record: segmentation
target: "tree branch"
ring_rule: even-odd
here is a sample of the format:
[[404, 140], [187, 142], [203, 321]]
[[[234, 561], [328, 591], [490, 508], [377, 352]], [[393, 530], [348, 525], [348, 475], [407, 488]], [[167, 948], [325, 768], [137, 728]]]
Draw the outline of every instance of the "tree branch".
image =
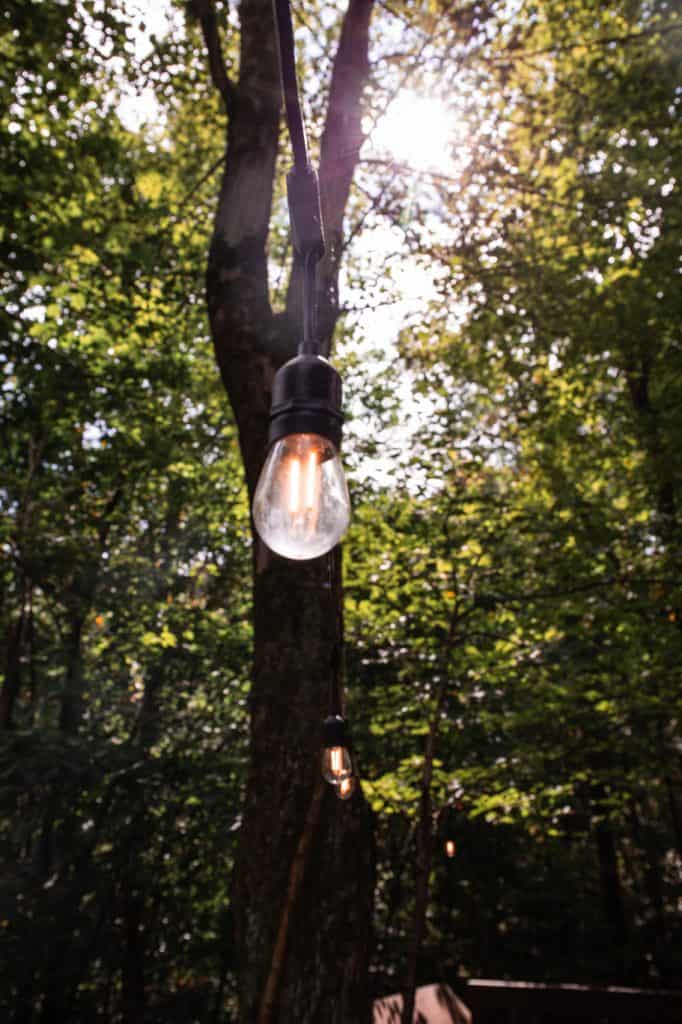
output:
[[279, 982], [284, 963], [290, 922], [298, 893], [302, 882], [307, 862], [307, 854], [318, 824], [322, 802], [325, 792], [325, 785], [318, 776], [306, 820], [290, 869], [287, 890], [281, 912], [277, 937], [273, 951], [269, 974], [267, 980], [259, 1013], [258, 1024], [270, 1024], [276, 1000]]
[[209, 63], [210, 74], [214, 85], [221, 95], [228, 116], [233, 115], [236, 98], [236, 89], [234, 84], [227, 75], [218, 29], [214, 6], [212, 0], [190, 0], [190, 10], [200, 24], [206, 47]]
[[682, 25], [677, 21], [672, 20], [651, 27], [622, 35], [603, 36], [590, 42], [580, 39], [561, 44], [552, 44], [546, 47], [533, 50], [513, 49], [508, 49], [503, 56], [490, 58], [490, 63], [501, 65], [512, 63], [514, 60], [573, 51], [577, 49], [584, 50], [592, 50], [614, 44], [622, 45], [631, 43], [654, 36], [682, 30]]
[[321, 201], [327, 251], [320, 268], [320, 332], [323, 349], [328, 349], [338, 313], [338, 271], [343, 248], [343, 219], [361, 146], [364, 140], [362, 129], [362, 98], [369, 74], [369, 27], [375, 0], [350, 0], [344, 19], [338, 48], [334, 62], [325, 124], [321, 141], [320, 170]]
[[369, 73], [368, 47], [369, 43], [369, 27], [374, 0], [350, 0], [343, 24], [332, 75], [326, 119], [321, 142], [320, 173], [324, 221], [331, 243], [340, 236], [344, 212], [360, 148], [364, 140], [361, 123], [362, 108], [361, 104], [362, 96]]

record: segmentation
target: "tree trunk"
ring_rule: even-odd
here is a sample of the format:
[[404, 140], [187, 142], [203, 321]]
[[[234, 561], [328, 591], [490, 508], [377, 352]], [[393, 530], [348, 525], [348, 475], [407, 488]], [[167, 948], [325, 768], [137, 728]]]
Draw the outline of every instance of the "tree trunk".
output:
[[[409, 949], [403, 994], [402, 1024], [412, 1024], [414, 1011], [418, 961], [424, 934], [429, 900], [429, 879], [431, 871], [433, 840], [433, 804], [431, 794], [433, 763], [442, 707], [446, 689], [447, 665], [444, 665], [443, 680], [440, 686], [434, 714], [430, 722], [425, 747], [421, 789], [419, 820], [417, 825], [415, 879], [415, 901], [412, 936]], [[446, 650], [446, 658], [453, 633], [453, 626]]]
[[603, 904], [605, 919], [617, 946], [623, 946], [627, 941], [628, 930], [623, 901], [621, 881], [618, 866], [616, 847], [613, 832], [607, 821], [603, 820], [596, 824], [595, 829]]
[[408, 955], [403, 994], [402, 1024], [412, 1024], [414, 1012], [418, 962], [424, 935], [430, 895], [429, 891], [434, 833], [433, 824], [433, 804], [431, 793], [433, 774], [433, 765], [442, 711], [450, 679], [449, 666], [449, 656], [455, 645], [459, 620], [459, 613], [456, 604], [452, 611], [447, 637], [440, 652], [441, 678], [425, 744], [421, 789], [419, 820], [417, 827], [417, 841], [415, 875], [415, 902], [412, 935]]
[[61, 700], [59, 727], [65, 734], [74, 735], [78, 732], [83, 711], [84, 681], [83, 670], [82, 637], [83, 630], [94, 601], [102, 559], [111, 526], [110, 518], [120, 499], [123, 490], [118, 486], [101, 509], [98, 533], [98, 544], [83, 565], [77, 569], [67, 594], [67, 606], [69, 614], [66, 650], [66, 666], [65, 683]]
[[317, 820], [307, 821], [312, 831], [295, 903], [288, 908], [283, 897], [288, 890], [291, 869], [320, 775], [320, 722], [327, 710], [327, 694], [335, 641], [333, 611], [338, 596], [328, 587], [326, 558], [293, 566], [276, 558], [257, 577], [255, 589], [256, 654], [252, 698], [251, 765], [234, 887], [241, 1020], [255, 1021], [273, 964], [273, 952], [283, 912], [288, 913], [286, 958], [280, 973], [273, 1023], [319, 1021], [340, 1024], [370, 1020], [364, 989], [369, 953], [373, 877], [368, 812], [360, 796], [343, 804], [325, 787]]
[[433, 836], [432, 819], [433, 811], [430, 791], [433, 756], [433, 735], [434, 729], [432, 724], [428, 740], [428, 748], [421, 796], [420, 817], [417, 834], [415, 902], [413, 928], [408, 956], [403, 999], [402, 1024], [412, 1024], [414, 1013], [418, 961], [424, 934], [429, 897], [429, 881]]
[[81, 639], [84, 622], [84, 616], [77, 612], [72, 615], [67, 639], [66, 660], [66, 674], [64, 690], [62, 695], [59, 724], [60, 729], [69, 734], [75, 734], [79, 726], [82, 710], [83, 672]]
[[11, 730], [14, 705], [21, 689], [21, 659], [24, 640], [26, 621], [25, 611], [23, 605], [19, 617], [8, 627], [6, 647], [4, 680], [0, 697], [0, 730]]
[[145, 991], [144, 960], [145, 952], [141, 929], [143, 917], [143, 899], [140, 893], [135, 891], [132, 880], [126, 876], [121, 885], [121, 907], [123, 920], [124, 946], [122, 953], [122, 997], [123, 1017], [125, 1024], [144, 1024], [145, 1014]]
[[[233, 891], [241, 1022], [356, 1024], [369, 1022], [371, 1013], [366, 984], [370, 942], [373, 868], [369, 811], [360, 792], [344, 804], [320, 783], [320, 720], [326, 715], [341, 598], [340, 560], [329, 557], [293, 564], [273, 555], [254, 534], [254, 591], [255, 648], [252, 686], [250, 765]], [[228, 117], [227, 153], [207, 271], [207, 300], [217, 362], [234, 411], [250, 499], [266, 453], [271, 386], [276, 369], [295, 352], [298, 341], [295, 267], [287, 311], [274, 315], [269, 302], [266, 252], [280, 124], [280, 77], [271, 0], [242, 0], [239, 80], [232, 84], [225, 71], [213, 6], [206, 0], [193, 0], [193, 10], [202, 25], [213, 83], [222, 95]], [[368, 73], [368, 32], [373, 0], [349, 0], [332, 80], [319, 174], [329, 249], [319, 276], [320, 321], [326, 350], [338, 314], [336, 296], [343, 214], [361, 141], [360, 98]]]
[[[667, 946], [667, 933], [662, 866], [662, 850], [655, 832], [647, 818], [646, 802], [642, 798], [642, 805], [645, 811], [645, 822], [640, 819], [637, 802], [633, 796], [630, 806], [630, 819], [633, 838], [640, 854], [644, 887], [649, 904], [649, 910], [655, 935], [654, 960], [661, 976], [665, 976], [665, 966], [656, 954]], [[642, 971], [643, 981], [646, 981], [646, 972]]]
[[675, 840], [676, 849], [679, 857], [682, 858], [682, 816], [680, 812], [675, 790], [670, 775], [666, 773], [664, 777], [671, 821], [672, 823]]

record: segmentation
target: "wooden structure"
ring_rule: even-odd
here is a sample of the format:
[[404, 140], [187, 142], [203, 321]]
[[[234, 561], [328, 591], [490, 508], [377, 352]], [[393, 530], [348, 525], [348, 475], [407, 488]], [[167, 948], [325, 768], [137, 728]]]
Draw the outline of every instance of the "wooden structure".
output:
[[551, 985], [523, 982], [479, 979], [469, 981], [461, 990], [473, 1017], [473, 1024], [566, 1024], [577, 1021], [594, 1022], [600, 1024], [682, 1024], [682, 991], [653, 990], [618, 987], [600, 988], [575, 984]]
[[[472, 1016], [469, 1010], [447, 985], [436, 984], [417, 988], [415, 995], [415, 1005], [413, 1024], [472, 1024]], [[394, 994], [374, 1002], [373, 1024], [401, 1024], [403, 1001], [402, 994]]]

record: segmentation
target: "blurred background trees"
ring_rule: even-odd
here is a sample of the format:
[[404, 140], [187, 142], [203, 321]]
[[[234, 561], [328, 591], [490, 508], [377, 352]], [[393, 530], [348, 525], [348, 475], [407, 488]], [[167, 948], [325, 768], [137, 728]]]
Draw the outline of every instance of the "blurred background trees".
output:
[[[416, 878], [425, 873], [429, 892], [415, 977], [424, 982], [473, 976], [677, 986], [680, 975], [682, 826], [680, 744], [682, 422], [680, 322], [680, 16], [672, 3], [392, 4], [374, 13], [362, 150], [346, 217], [336, 360], [345, 375], [350, 421], [345, 443], [355, 509], [344, 553], [347, 701], [365, 796], [373, 809], [377, 866], [371, 995], [403, 987], [414, 937]], [[10, 1021], [228, 1021], [237, 1015], [231, 879], [247, 771], [252, 642], [249, 513], [235, 423], [216, 369], [205, 310], [204, 273], [224, 148], [220, 107], [209, 78], [199, 26], [178, 4], [169, 30], [140, 51], [140, 13], [115, 5], [14, 2], [3, 11], [0, 80], [2, 522], [0, 821], [0, 1003]], [[313, 145], [317, 146], [342, 10], [313, 3], [294, 9]], [[268, 254], [273, 304], [283, 306], [291, 261], [282, 180], [289, 159], [277, 161]], [[228, 71], [238, 65], [239, 9], [216, 4]], [[389, 126], [396, 107], [402, 120], [403, 149]], [[293, 835], [304, 827], [303, 807], [290, 818]]]

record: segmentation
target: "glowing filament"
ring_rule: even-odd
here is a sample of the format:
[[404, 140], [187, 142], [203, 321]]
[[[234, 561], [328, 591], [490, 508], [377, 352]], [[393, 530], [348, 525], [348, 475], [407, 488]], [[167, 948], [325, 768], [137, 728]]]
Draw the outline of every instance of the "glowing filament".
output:
[[355, 787], [354, 777], [350, 776], [342, 780], [336, 790], [338, 797], [343, 800], [349, 799]]
[[289, 477], [289, 499], [288, 503], [290, 513], [294, 516], [299, 515], [300, 488], [301, 468], [300, 461], [295, 455], [290, 460], [288, 479]]
[[253, 506], [254, 523], [261, 537], [272, 550], [285, 557], [300, 560], [316, 557], [329, 551], [345, 532], [350, 516], [350, 504], [339, 452], [329, 440], [317, 434], [301, 433], [280, 438], [270, 448], [257, 485]]
[[303, 461], [298, 455], [292, 455], [289, 461], [288, 472], [288, 509], [292, 518], [307, 517], [311, 520], [309, 524], [313, 529], [316, 524], [319, 511], [319, 459], [317, 451], [311, 450]]
[[318, 498], [316, 485], [317, 479], [317, 471], [318, 467], [317, 454], [316, 450], [311, 450], [308, 455], [306, 478], [306, 510], [312, 510], [316, 507]]

